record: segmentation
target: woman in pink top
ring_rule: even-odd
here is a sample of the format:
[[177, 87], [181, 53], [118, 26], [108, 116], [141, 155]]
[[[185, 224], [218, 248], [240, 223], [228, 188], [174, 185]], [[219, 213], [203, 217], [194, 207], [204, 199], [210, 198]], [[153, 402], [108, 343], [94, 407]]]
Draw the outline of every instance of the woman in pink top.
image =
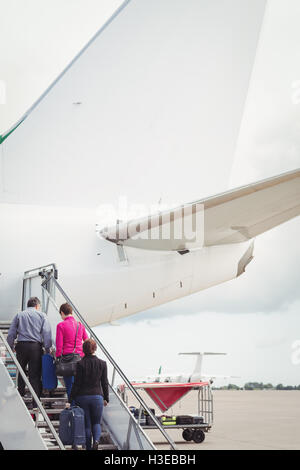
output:
[[[56, 331], [56, 357], [73, 353], [73, 351], [83, 357], [84, 355], [82, 346], [84, 341], [89, 338], [84, 327], [82, 324], [77, 322], [73, 316], [72, 307], [67, 303], [61, 305], [60, 310], [60, 314], [63, 321], [58, 323]], [[74, 380], [74, 375], [69, 377], [64, 377], [63, 376], [67, 392], [68, 398], [69, 399], [72, 387]], [[77, 327], [78, 325], [78, 331], [77, 335], [75, 351], [74, 350]]]

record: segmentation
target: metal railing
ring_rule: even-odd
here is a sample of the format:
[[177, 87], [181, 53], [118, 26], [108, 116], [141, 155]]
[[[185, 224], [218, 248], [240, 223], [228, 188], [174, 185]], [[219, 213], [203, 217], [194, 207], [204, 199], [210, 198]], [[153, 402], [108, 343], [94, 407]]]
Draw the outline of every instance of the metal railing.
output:
[[211, 388], [210, 386], [206, 386], [199, 389], [198, 394], [198, 415], [200, 415], [201, 414], [204, 418], [205, 423], [208, 423], [211, 428], [213, 424], [213, 401]]
[[[50, 264], [38, 267], [24, 272], [22, 292], [22, 310], [26, 309], [26, 298], [32, 296], [32, 279], [41, 277], [44, 272], [52, 273], [55, 279], [59, 278], [58, 277], [58, 271], [56, 266], [54, 263], [50, 263]], [[44, 291], [42, 289], [42, 306], [43, 310], [48, 310], [44, 300], [43, 293]], [[28, 289], [26, 284], [26, 283], [28, 283]]]
[[[152, 443], [121, 397], [114, 389], [114, 381], [116, 373], [118, 374], [139, 404], [141, 408], [147, 412], [164, 438], [169, 444], [171, 449], [175, 450], [176, 446], [161, 424], [146, 403], [139, 394], [121, 369], [82, 316], [72, 301], [58, 282], [57, 269], [54, 263], [24, 272], [23, 289], [23, 307], [25, 307], [26, 291], [26, 281], [31, 283], [31, 279], [38, 277], [42, 278], [41, 286], [42, 290], [44, 311], [48, 313], [49, 301], [59, 313], [59, 308], [55, 301], [55, 290], [57, 290], [66, 302], [71, 305], [74, 313], [84, 326], [91, 338], [93, 338], [102, 352], [105, 356], [113, 369], [112, 377], [112, 381], [110, 385], [110, 389], [119, 401], [123, 409], [125, 409], [129, 418], [129, 424], [127, 432], [126, 442], [128, 443], [130, 439], [130, 435], [133, 428], [138, 442], [142, 444], [139, 435], [140, 432], [154, 449], [155, 449]], [[141, 444], [139, 448], [143, 449]], [[124, 448], [127, 448], [125, 443]], [[30, 288], [30, 295], [32, 293]]]
[[[21, 366], [12, 350], [9, 345], [1, 330], [0, 335], [1, 342], [5, 347], [10, 356], [14, 363], [18, 373], [22, 378], [30, 393], [39, 411], [42, 415], [54, 438], [58, 445], [61, 450], [65, 450], [65, 448], [59, 437], [46, 412], [43, 406], [35, 392]], [[15, 385], [17, 388], [17, 379]], [[42, 435], [41, 438], [42, 440]]]

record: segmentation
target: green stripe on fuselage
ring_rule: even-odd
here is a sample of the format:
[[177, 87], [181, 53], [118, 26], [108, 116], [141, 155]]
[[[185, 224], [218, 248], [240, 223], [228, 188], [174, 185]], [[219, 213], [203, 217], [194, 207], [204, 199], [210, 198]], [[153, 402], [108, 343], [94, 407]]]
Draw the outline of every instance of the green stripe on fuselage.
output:
[[12, 129], [5, 134], [1, 135], [0, 136], [0, 145], [17, 129], [24, 120], [25, 120], [26, 116], [25, 116], [22, 120], [15, 125]]

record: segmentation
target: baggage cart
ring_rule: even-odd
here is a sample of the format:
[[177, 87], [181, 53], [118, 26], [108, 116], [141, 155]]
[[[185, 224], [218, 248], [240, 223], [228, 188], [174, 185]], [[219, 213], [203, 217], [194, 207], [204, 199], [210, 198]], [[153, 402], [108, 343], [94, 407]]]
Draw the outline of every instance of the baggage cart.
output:
[[[185, 441], [193, 441], [196, 443], [202, 443], [205, 439], [206, 435], [211, 429], [213, 425], [213, 399], [210, 382], [182, 383], [166, 383], [157, 382], [153, 383], [132, 383], [133, 387], [138, 390], [144, 390], [159, 408], [165, 414], [173, 405], [181, 400], [185, 396], [192, 391], [198, 391], [197, 396], [197, 414], [193, 415], [187, 415], [193, 418], [191, 424], [183, 423], [184, 419], [182, 419], [180, 424], [171, 424], [168, 423], [165, 427], [167, 429], [182, 429], [182, 436]], [[154, 425], [145, 423], [143, 410], [140, 409], [133, 412], [137, 420], [145, 430], [155, 429]], [[128, 404], [127, 388], [123, 385], [117, 390], [122, 394], [125, 401]], [[157, 415], [156, 418], [161, 419]]]

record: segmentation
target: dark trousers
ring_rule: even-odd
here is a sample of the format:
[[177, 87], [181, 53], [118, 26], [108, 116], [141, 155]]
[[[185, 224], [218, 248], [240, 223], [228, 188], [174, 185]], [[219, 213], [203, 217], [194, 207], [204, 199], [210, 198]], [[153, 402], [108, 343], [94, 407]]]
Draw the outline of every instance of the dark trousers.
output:
[[[17, 359], [21, 366], [24, 372], [28, 364], [28, 375], [29, 381], [39, 399], [42, 391], [42, 383], [41, 379], [42, 367], [42, 344], [35, 342], [28, 342], [22, 341], [17, 343], [16, 348], [16, 353]], [[21, 396], [24, 396], [25, 392], [25, 383], [23, 379], [19, 373], [18, 382], [18, 390]], [[33, 401], [33, 406], [37, 406], [34, 400]]]
[[92, 435], [93, 437], [93, 442], [97, 441], [99, 442], [101, 434], [101, 425], [100, 425], [103, 409], [103, 397], [100, 395], [83, 395], [79, 396], [76, 396], [75, 401], [77, 405], [81, 407], [84, 411], [85, 415], [86, 449], [91, 451], [92, 445]]

